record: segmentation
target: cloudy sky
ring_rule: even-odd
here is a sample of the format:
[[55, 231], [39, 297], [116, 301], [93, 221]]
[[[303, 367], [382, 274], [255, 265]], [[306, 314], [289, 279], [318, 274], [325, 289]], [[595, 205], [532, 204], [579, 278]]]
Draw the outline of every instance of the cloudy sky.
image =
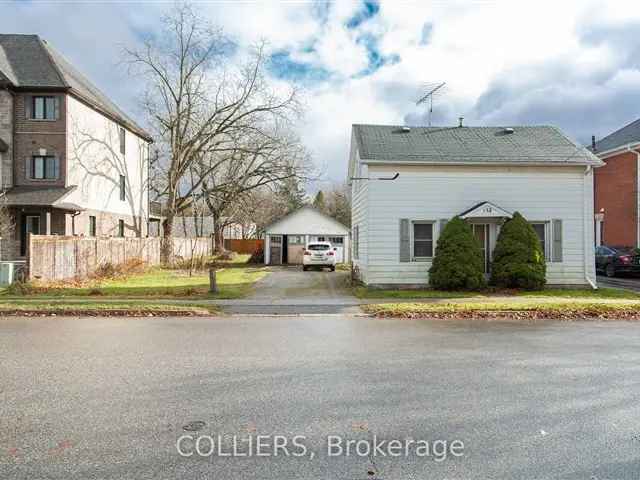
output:
[[[327, 181], [345, 179], [351, 123], [368, 123], [426, 125], [425, 109], [414, 105], [425, 84], [446, 82], [446, 92], [436, 100], [432, 120], [433, 125], [452, 125], [463, 115], [467, 125], [555, 124], [578, 141], [589, 142], [592, 134], [601, 137], [640, 117], [640, 10], [634, 1], [561, 0], [456, 2], [450, 1], [332, 1], [260, 2], [252, 1], [194, 2], [199, 10], [244, 47], [260, 39], [268, 40], [271, 50], [270, 74], [280, 81], [295, 82], [305, 87], [308, 112], [299, 132], [318, 164], [323, 167]], [[6, 33], [37, 33], [50, 42], [134, 117], [144, 121], [136, 102], [142, 86], [119, 63], [123, 46], [131, 46], [158, 28], [158, 20], [172, 3], [119, 1], [115, 2], [9, 1], [1, 1], [0, 31]]]

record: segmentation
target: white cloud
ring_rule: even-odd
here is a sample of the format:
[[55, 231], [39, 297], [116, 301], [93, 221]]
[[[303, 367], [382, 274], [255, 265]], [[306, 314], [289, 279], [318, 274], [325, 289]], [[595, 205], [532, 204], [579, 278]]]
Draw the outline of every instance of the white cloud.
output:
[[[518, 2], [402, 2], [383, 0], [378, 13], [352, 30], [345, 25], [363, 5], [352, 1], [326, 4], [273, 2], [196, 3], [197, 8], [244, 45], [266, 38], [273, 49], [290, 52], [290, 59], [331, 72], [330, 79], [308, 84], [308, 113], [300, 128], [302, 138], [332, 179], [344, 180], [351, 123], [394, 123], [423, 121], [423, 111], [413, 105], [424, 82], [447, 81], [447, 94], [437, 102], [434, 120], [453, 124], [459, 115], [466, 116], [468, 124], [513, 123], [554, 123], [581, 140], [592, 132], [602, 136], [637, 115], [628, 99], [637, 97], [640, 75], [640, 41], [636, 39], [640, 20], [640, 12], [631, 1], [608, 2], [593, 0]], [[119, 59], [119, 44], [135, 43], [143, 31], [156, 28], [161, 10], [169, 4], [61, 4], [30, 2], [4, 5], [0, 28], [3, 32], [40, 33], [128, 110], [132, 112], [139, 86], [122, 69], [114, 68]], [[397, 63], [389, 62], [369, 75], [359, 75], [369, 66], [371, 54], [361, 36], [376, 42], [380, 58], [400, 57]], [[426, 44], [422, 41], [425, 23], [430, 25]]]

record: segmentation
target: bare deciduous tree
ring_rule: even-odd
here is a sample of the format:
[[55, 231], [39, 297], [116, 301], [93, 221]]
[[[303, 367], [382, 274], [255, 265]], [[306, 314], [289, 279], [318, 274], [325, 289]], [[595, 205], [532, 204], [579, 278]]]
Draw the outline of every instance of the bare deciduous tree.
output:
[[[240, 154], [252, 155], [251, 148], [247, 149], [247, 139], [269, 138], [270, 127], [275, 123], [285, 125], [301, 111], [296, 89], [292, 87], [283, 92], [272, 88], [263, 73], [265, 62], [265, 44], [260, 44], [253, 49], [247, 59], [236, 66], [231, 53], [235, 51], [235, 45], [220, 31], [198, 16], [189, 4], [176, 5], [164, 19], [161, 33], [144, 41], [142, 48], [126, 50], [126, 59], [133, 72], [145, 76], [148, 86], [144, 106], [152, 126], [162, 158], [154, 167], [161, 170], [161, 181], [156, 186], [165, 204], [163, 258], [166, 262], [171, 255], [174, 220], [177, 214], [189, 206], [195, 195], [201, 194], [206, 181], [223, 169]], [[191, 181], [188, 174], [195, 165], [199, 165], [198, 176]]]

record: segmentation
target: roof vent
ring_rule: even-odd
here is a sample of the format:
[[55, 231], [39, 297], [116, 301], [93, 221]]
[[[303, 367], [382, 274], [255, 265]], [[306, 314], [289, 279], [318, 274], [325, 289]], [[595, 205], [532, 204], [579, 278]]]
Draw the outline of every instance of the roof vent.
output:
[[410, 132], [411, 130], [412, 129], [408, 126], [402, 126], [401, 129], [402, 132]]
[[507, 134], [513, 134], [514, 132], [514, 128], [509, 127], [505, 127], [503, 130], [504, 133]]

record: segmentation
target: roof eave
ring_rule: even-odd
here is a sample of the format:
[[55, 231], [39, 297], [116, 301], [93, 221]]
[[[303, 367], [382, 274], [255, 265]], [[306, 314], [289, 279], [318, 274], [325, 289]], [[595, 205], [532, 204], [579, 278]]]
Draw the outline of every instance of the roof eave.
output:
[[524, 161], [506, 161], [498, 162], [494, 161], [490, 162], [481, 161], [475, 162], [453, 161], [424, 161], [372, 159], [360, 158], [361, 162], [366, 164], [403, 165], [419, 165], [442, 166], [454, 165], [463, 166], [586, 166], [599, 167], [604, 165], [603, 161], [595, 162], [546, 162], [542, 161], [538, 162]]
[[69, 93], [79, 100], [86, 104], [108, 118], [117, 123], [122, 125], [132, 132], [139, 136], [143, 139], [150, 143], [153, 143], [153, 138], [146, 131], [115, 115], [105, 109], [73, 88], [69, 88]]
[[631, 151], [635, 151], [635, 149], [640, 148], [640, 141], [636, 142], [632, 142], [610, 149], [601, 152], [597, 151], [593, 153], [600, 159], [606, 158], [622, 153], [630, 152]]

